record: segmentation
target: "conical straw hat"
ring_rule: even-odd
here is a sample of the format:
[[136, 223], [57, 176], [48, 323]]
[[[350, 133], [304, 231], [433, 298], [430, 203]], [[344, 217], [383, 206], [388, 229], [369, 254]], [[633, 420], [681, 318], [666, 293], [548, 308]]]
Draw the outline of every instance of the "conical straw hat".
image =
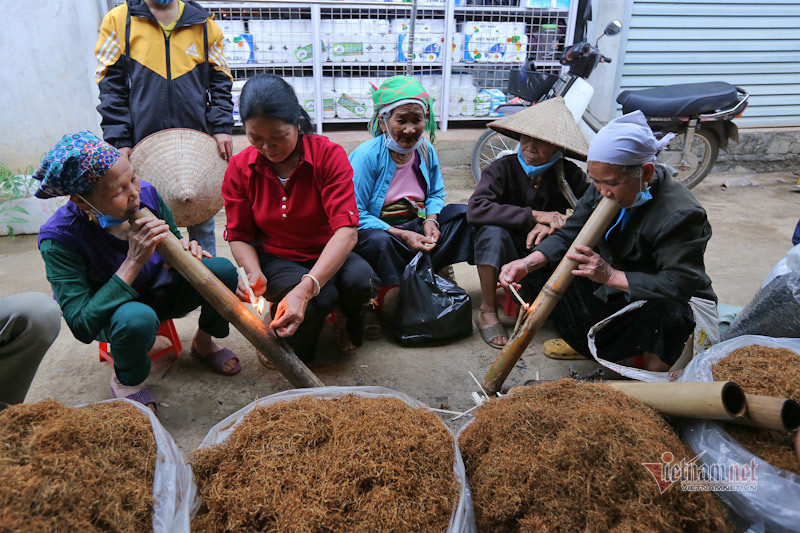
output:
[[488, 127], [502, 134], [518, 140], [524, 135], [548, 142], [562, 149], [565, 157], [586, 161], [588, 149], [587, 141], [566, 105], [562, 97], [554, 97], [532, 106], [522, 111], [507, 116], [488, 124]]
[[134, 147], [129, 156], [137, 177], [153, 184], [173, 213], [176, 224], [180, 226], [192, 226], [210, 219], [222, 208], [224, 203], [221, 191], [223, 179], [228, 163], [220, 157], [217, 142], [210, 135], [194, 130], [181, 128], [164, 130], [147, 136]]

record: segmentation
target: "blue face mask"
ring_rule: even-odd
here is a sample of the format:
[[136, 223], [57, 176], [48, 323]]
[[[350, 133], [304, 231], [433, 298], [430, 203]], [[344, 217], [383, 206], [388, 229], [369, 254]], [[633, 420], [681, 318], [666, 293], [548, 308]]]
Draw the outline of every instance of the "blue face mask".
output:
[[519, 145], [517, 152], [518, 161], [528, 176], [532, 178], [544, 172], [558, 161], [562, 156], [562, 151], [557, 151], [548, 162], [542, 165], [536, 166], [527, 164], [521, 152], [521, 145]]
[[110, 227], [119, 225], [128, 220], [129, 219], [119, 219], [100, 213], [98, 209], [96, 208], [84, 198], [82, 196], [78, 195], [81, 198], [91, 207], [93, 211], [92, 215], [97, 221], [100, 226], [104, 229]]
[[127, 221], [129, 219], [119, 219], [111, 217], [100, 213], [94, 215], [97, 220], [99, 225], [104, 229], [110, 227], [122, 224], [122, 223]]
[[629, 209], [643, 205], [652, 199], [652, 196], [649, 184], [645, 190], [646, 191], [640, 191], [631, 205], [621, 209], [619, 216], [616, 221], [606, 233], [605, 237], [607, 241], [610, 234], [615, 227], [620, 226], [620, 230], [624, 229], [627, 222], [631, 215]]
[[153, 0], [156, 4], [164, 6], [168, 5], [174, 0]]
[[407, 154], [413, 152], [419, 148], [424, 141], [424, 132], [412, 148], [405, 148], [399, 145], [389, 132], [389, 126], [384, 117], [384, 123], [386, 126], [386, 130], [384, 133], [384, 145], [390, 150], [402, 154]]
[[628, 208], [638, 207], [644, 204], [652, 199], [652, 195], [650, 190], [650, 186], [648, 185], [645, 191], [641, 191], [637, 194], [636, 198], [632, 204]]

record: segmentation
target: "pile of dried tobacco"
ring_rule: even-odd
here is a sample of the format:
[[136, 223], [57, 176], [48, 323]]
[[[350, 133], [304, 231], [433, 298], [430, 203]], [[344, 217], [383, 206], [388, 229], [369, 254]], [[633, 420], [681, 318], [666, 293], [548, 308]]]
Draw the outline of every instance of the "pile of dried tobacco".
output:
[[[749, 345], [733, 351], [712, 367], [714, 380], [733, 381], [740, 385], [745, 393], [794, 399], [800, 403], [800, 356], [791, 350], [783, 348], [773, 348], [757, 345]], [[763, 460], [777, 468], [800, 475], [800, 464], [794, 449], [795, 437], [793, 433], [759, 428], [746, 427], [733, 424], [725, 424], [725, 430], [744, 447]]]
[[224, 443], [196, 451], [189, 457], [202, 499], [202, 505], [192, 524], [193, 531], [256, 531], [445, 532], [458, 499], [460, 488], [453, 471], [455, 450], [452, 436], [436, 415], [426, 409], [413, 409], [399, 399], [383, 398], [370, 399], [348, 395], [328, 400], [306, 397], [257, 407], [247, 414]]
[[101, 403], [78, 408], [65, 407], [54, 400], [46, 400], [38, 403], [10, 406], [0, 416], [0, 531], [153, 531], [153, 485], [157, 448], [149, 419], [135, 407], [126, 402]]
[[656, 481], [642, 463], [661, 463], [664, 452], [671, 452], [676, 460], [693, 458], [695, 454], [681, 443], [674, 431], [658, 414], [636, 400], [600, 384], [589, 384], [563, 380], [518, 389], [511, 395], [484, 404], [459, 439], [472, 495], [479, 530], [487, 532], [537, 531], [722, 531], [731, 529], [725, 508], [714, 495], [706, 492], [685, 492], [673, 486], [660, 495]]

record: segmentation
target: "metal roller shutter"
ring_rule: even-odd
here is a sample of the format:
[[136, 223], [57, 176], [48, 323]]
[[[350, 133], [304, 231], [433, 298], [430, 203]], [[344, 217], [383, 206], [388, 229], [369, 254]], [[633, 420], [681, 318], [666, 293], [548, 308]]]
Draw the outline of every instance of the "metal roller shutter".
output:
[[625, 89], [638, 89], [670, 84], [712, 81], [724, 81], [742, 87], [751, 94], [750, 104], [744, 115], [735, 122], [742, 127], [775, 127], [800, 126], [800, 0], [633, 0], [622, 74], [616, 94]]

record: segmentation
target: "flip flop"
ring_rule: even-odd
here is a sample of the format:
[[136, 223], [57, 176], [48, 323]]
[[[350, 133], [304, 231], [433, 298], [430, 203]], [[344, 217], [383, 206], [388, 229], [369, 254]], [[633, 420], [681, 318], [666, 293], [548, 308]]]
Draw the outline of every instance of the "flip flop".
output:
[[547, 340], [543, 346], [543, 351], [545, 356], [552, 359], [563, 360], [582, 360], [587, 359], [582, 355], [576, 351], [561, 338]]
[[379, 340], [382, 336], [382, 328], [380, 320], [378, 316], [377, 311], [374, 307], [367, 305], [364, 310], [363, 323], [364, 321], [363, 334], [364, 338], [368, 340]]
[[[241, 365], [238, 358], [234, 352], [226, 348], [204, 355], [200, 354], [193, 346], [190, 353], [192, 357], [199, 359], [207, 363], [216, 372], [220, 374], [229, 376], [237, 374], [241, 369]], [[231, 359], [237, 359], [235, 366], [229, 371], [225, 372], [225, 363]]]
[[[123, 397], [125, 398], [140, 403], [149, 409], [149, 404], [153, 404], [153, 412], [157, 417], [157, 401], [151, 390], [146, 386], [134, 393]], [[117, 397], [112, 387], [112, 396]]]
[[477, 314], [474, 321], [483, 341], [490, 346], [496, 349], [501, 349], [506, 345], [492, 342], [492, 339], [499, 337], [504, 337], [508, 338], [508, 334], [502, 324], [498, 323], [490, 325], [481, 326], [478, 320]]

